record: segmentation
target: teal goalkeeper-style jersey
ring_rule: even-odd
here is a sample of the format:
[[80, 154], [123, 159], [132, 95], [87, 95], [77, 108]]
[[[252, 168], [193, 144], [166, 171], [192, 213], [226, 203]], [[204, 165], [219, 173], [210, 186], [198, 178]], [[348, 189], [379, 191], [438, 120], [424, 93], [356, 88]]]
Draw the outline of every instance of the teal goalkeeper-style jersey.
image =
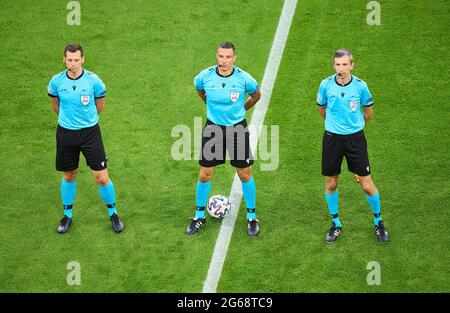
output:
[[317, 104], [321, 106], [326, 105], [325, 130], [337, 134], [346, 135], [353, 134], [363, 129], [365, 125], [364, 117], [361, 111], [361, 106], [369, 106], [373, 105], [372, 96], [366, 83], [352, 74], [350, 82], [343, 86], [337, 83], [336, 74], [323, 80], [320, 85], [317, 95]]
[[48, 86], [48, 95], [52, 97], [59, 97], [59, 105], [58, 123], [61, 127], [72, 130], [77, 130], [93, 126], [97, 124], [99, 119], [94, 99], [103, 98], [106, 93], [105, 85], [96, 74], [84, 69], [82, 75], [76, 79], [69, 78], [66, 70], [53, 76]]
[[206, 96], [207, 118], [212, 122], [218, 125], [225, 126], [230, 126], [238, 123], [245, 118], [245, 95], [257, 92], [259, 86], [255, 79], [250, 74], [235, 66], [231, 75], [224, 77], [220, 75], [217, 70], [217, 64], [200, 72], [194, 79], [194, 83], [196, 90], [205, 91]]

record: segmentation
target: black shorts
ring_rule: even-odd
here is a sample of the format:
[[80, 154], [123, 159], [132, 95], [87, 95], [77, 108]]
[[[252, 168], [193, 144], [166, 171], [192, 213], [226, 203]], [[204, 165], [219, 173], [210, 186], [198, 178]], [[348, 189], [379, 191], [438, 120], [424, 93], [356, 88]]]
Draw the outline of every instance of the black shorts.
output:
[[77, 130], [69, 130], [58, 125], [56, 135], [57, 148], [56, 155], [56, 169], [59, 171], [71, 171], [78, 168], [80, 151], [82, 152], [86, 160], [87, 165], [94, 171], [99, 171], [107, 168], [107, 159], [104, 148], [101, 135], [100, 127], [96, 124], [94, 126]]
[[371, 174], [370, 169], [367, 147], [367, 142], [363, 130], [350, 135], [339, 135], [325, 131], [323, 139], [322, 160], [322, 175], [327, 176], [335, 176], [340, 174], [343, 157], [345, 156], [347, 162], [348, 170], [360, 176], [366, 176]]
[[225, 163], [226, 159], [226, 151], [228, 151], [230, 158], [230, 163], [233, 167], [244, 168], [251, 166], [254, 162], [250, 147], [250, 134], [248, 129], [246, 119], [232, 126], [223, 126], [217, 125], [207, 119], [205, 127], [202, 134], [202, 147], [199, 164], [204, 167], [211, 167]]

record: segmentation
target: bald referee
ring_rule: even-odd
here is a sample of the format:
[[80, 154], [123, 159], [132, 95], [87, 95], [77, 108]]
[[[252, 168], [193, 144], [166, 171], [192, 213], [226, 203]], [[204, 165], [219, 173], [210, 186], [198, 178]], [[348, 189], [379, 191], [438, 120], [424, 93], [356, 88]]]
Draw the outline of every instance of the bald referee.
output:
[[103, 81], [95, 74], [81, 67], [84, 61], [83, 48], [77, 44], [68, 44], [64, 50], [64, 62], [67, 69], [53, 76], [48, 87], [48, 94], [51, 98], [52, 109], [58, 116], [58, 124], [56, 134], [56, 170], [63, 172], [61, 184], [61, 192], [64, 215], [57, 228], [57, 233], [67, 233], [72, 223], [72, 213], [76, 192], [76, 181], [78, 170], [80, 152], [84, 155], [87, 164], [91, 169], [97, 183], [99, 193], [108, 209], [108, 214], [114, 231], [118, 233], [122, 231], [124, 226], [117, 213], [116, 207], [115, 188], [109, 177], [107, 169], [107, 160], [98, 123], [100, 113], [104, 108], [106, 90]]
[[363, 129], [365, 125], [373, 115], [373, 99], [366, 83], [357, 77], [350, 74], [354, 66], [352, 53], [346, 49], [338, 49], [333, 56], [333, 66], [335, 74], [323, 80], [320, 85], [317, 95], [317, 102], [319, 111], [325, 120], [325, 132], [323, 137], [322, 162], [322, 173], [326, 178], [326, 188], [325, 196], [332, 219], [332, 225], [325, 237], [327, 243], [333, 242], [341, 235], [342, 227], [338, 214], [338, 178], [341, 171], [341, 165], [344, 157], [346, 158], [348, 170], [359, 176], [360, 185], [366, 194], [367, 200], [374, 216], [374, 229], [379, 242], [388, 242], [388, 234], [382, 219], [379, 193], [372, 179], [367, 148], [367, 143]]

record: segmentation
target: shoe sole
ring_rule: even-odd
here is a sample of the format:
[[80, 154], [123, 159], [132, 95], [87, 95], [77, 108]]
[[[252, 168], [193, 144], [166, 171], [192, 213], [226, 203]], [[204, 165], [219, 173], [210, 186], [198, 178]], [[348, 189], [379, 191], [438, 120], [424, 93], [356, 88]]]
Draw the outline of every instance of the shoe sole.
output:
[[330, 240], [332, 239], [327, 235], [325, 239], [326, 244], [327, 243], [331, 243], [329, 244], [336, 242], [339, 237], [340, 236], [335, 237], [334, 240]]
[[192, 233], [185, 232], [186, 235], [188, 236], [192, 236], [199, 232], [199, 230], [202, 228], [198, 229]]
[[206, 224], [202, 225], [199, 229], [198, 227], [194, 232], [190, 233], [189, 234], [186, 230], [185, 233], [186, 235], [191, 236], [195, 235], [196, 233], [206, 226]]
[[123, 227], [119, 230], [117, 230], [113, 228], [113, 231], [116, 233], [121, 233], [123, 231]]
[[259, 235], [260, 231], [260, 230], [258, 226], [257, 232], [253, 234], [251, 234], [247, 229], [247, 233], [249, 237], [254, 237]]
[[382, 240], [378, 239], [380, 238], [376, 238], [379, 240], [377, 241], [383, 244], [388, 242], [389, 240], [390, 239]]

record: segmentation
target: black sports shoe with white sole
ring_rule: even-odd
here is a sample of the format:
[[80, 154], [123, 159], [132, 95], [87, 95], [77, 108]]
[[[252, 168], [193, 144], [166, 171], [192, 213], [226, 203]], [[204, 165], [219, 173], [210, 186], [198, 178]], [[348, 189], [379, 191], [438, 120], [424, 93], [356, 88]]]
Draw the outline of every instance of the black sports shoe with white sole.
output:
[[61, 233], [66, 233], [69, 229], [71, 225], [72, 222], [72, 218], [70, 218], [65, 215], [64, 216], [61, 220], [59, 226], [58, 224], [57, 232], [63, 234]]
[[255, 218], [253, 218], [247, 220], [247, 230], [248, 236], [257, 236], [259, 233], [260, 229], [259, 225], [259, 221]]
[[192, 220], [188, 227], [187, 226], [186, 233], [188, 235], [192, 235], [196, 233], [199, 229], [205, 226], [206, 222], [206, 218], [192, 218]]
[[339, 236], [342, 230], [342, 227], [336, 227], [335, 223], [333, 222], [331, 227], [327, 233], [325, 239], [325, 240], [327, 243], [331, 243], [335, 241]]
[[118, 213], [113, 213], [110, 218], [113, 230], [117, 233], [119, 233], [123, 230], [124, 226], [123, 223], [117, 214]]
[[384, 225], [383, 221], [379, 221], [378, 225], [376, 226], [375, 227], [375, 231], [377, 238], [379, 242], [387, 242], [388, 240], [388, 234], [387, 230], [384, 226]]

